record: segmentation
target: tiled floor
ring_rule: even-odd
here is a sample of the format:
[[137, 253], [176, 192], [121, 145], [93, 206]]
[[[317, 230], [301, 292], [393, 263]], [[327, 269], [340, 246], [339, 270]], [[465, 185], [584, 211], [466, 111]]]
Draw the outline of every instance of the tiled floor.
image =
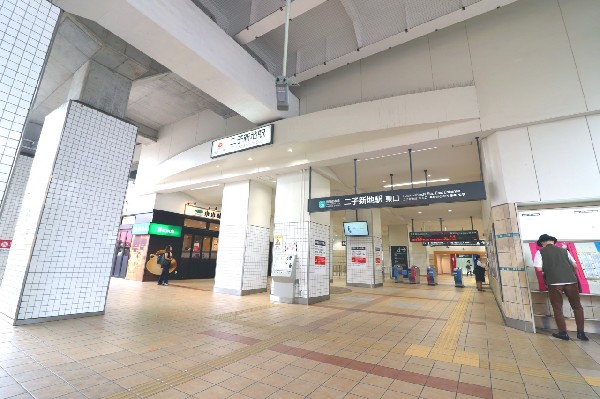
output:
[[105, 316], [86, 318], [16, 327], [0, 322], [0, 398], [151, 398], [155, 399], [204, 398], [348, 398], [510, 398], [597, 398], [600, 391], [600, 337], [592, 335], [589, 343], [558, 341], [546, 334], [528, 334], [504, 327], [491, 292], [479, 293], [472, 288], [456, 289], [444, 278], [441, 284], [434, 287], [387, 283], [380, 289], [346, 288], [342, 280], [333, 284], [331, 301], [308, 307], [300, 305], [271, 305], [267, 294], [239, 297], [212, 293], [210, 281], [173, 282], [169, 287], [119, 280], [112, 280]]

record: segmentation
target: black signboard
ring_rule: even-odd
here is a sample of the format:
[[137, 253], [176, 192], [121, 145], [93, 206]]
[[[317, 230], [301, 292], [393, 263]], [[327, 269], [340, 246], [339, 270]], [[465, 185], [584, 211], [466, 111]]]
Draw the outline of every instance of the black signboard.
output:
[[[408, 250], [406, 246], [391, 246], [392, 266], [398, 268], [400, 272], [403, 276], [407, 277], [408, 263]], [[392, 272], [393, 274], [393, 269]]]
[[486, 199], [484, 183], [481, 180], [476, 182], [461, 183], [430, 187], [425, 187], [410, 189], [402, 189], [341, 196], [317, 198], [308, 200], [308, 212], [322, 212], [353, 209], [367, 209], [374, 208], [419, 206], [437, 203], [443, 203], [460, 202], [480, 200]]
[[440, 246], [484, 246], [486, 245], [486, 241], [482, 240], [479, 241], [471, 242], [425, 242], [424, 241], [423, 246], [429, 246], [433, 247]]
[[410, 232], [409, 235], [410, 242], [432, 243], [443, 242], [441, 243], [460, 242], [475, 242], [479, 241], [478, 230], [466, 230], [464, 231], [441, 231], [419, 232]]

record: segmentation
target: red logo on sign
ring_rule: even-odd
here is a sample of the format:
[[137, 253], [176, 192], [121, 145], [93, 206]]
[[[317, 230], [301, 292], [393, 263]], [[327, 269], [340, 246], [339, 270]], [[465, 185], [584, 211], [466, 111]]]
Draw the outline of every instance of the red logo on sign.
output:
[[0, 249], [10, 249], [11, 247], [12, 240], [0, 240]]
[[223, 146], [223, 144], [221, 141], [218, 145], [219, 148]]
[[315, 265], [326, 265], [326, 257], [322, 256], [315, 256]]
[[375, 262], [376, 264], [380, 264], [381, 262], [381, 258], [376, 258]]

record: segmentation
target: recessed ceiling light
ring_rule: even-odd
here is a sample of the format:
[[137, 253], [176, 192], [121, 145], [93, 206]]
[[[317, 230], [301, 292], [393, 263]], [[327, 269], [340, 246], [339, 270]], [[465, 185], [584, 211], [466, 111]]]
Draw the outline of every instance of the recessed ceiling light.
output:
[[192, 191], [206, 189], [216, 187], [220, 185], [221, 184], [214, 184], [216, 185], [211, 185], [203, 187], [202, 187], [191, 189]]
[[288, 152], [293, 152], [293, 150], [294, 149], [290, 148], [289, 147]]
[[428, 173], [427, 177], [431, 177], [430, 173], [429, 175]]
[[422, 214], [422, 211], [419, 211], [418, 214]]
[[448, 212], [452, 212], [452, 210], [448, 210]]
[[249, 157], [248, 160], [251, 161], [254, 159], [251, 157]]
[[221, 165], [216, 165], [216, 168], [219, 168], [220, 166]]
[[382, 183], [386, 183], [386, 180], [382, 180]]

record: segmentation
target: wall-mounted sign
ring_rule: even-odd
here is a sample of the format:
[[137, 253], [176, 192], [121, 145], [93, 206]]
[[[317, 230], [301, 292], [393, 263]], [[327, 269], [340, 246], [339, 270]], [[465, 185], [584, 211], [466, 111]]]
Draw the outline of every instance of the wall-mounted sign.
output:
[[216, 158], [222, 156], [263, 146], [272, 144], [273, 142], [274, 125], [270, 124], [248, 131], [215, 140], [212, 143], [211, 154], [211, 158]]
[[344, 248], [346, 245], [346, 241], [342, 241], [341, 243]]
[[366, 265], [367, 261], [367, 254], [366, 247], [351, 247], [351, 262], [353, 266], [355, 266]]
[[126, 225], [131, 224], [131, 225], [135, 224], [136, 217], [134, 215], [132, 216], [123, 216], [121, 223], [122, 225]]
[[141, 235], [145, 234], [162, 236], [177, 237], [181, 237], [182, 227], [155, 223], [142, 223], [133, 225], [132, 230], [132, 235]]
[[[550, 209], [528, 210], [518, 211], [520, 235], [523, 241], [536, 241], [541, 234], [549, 234], [556, 237], [560, 240], [571, 241], [597, 241], [600, 237], [600, 207], [582, 207]], [[505, 238], [498, 234], [495, 238]]]
[[6, 251], [10, 250], [12, 242], [12, 240], [0, 240], [0, 251]]
[[466, 230], [464, 231], [441, 231], [419, 232], [410, 232], [409, 235], [410, 242], [432, 243], [437, 242], [447, 243], [452, 242], [475, 242], [479, 241], [478, 230]]
[[314, 263], [316, 267], [319, 266], [324, 266], [326, 265], [327, 253], [326, 242], [322, 240], [315, 240], [313, 249], [314, 253]]
[[188, 216], [193, 216], [205, 218], [210, 219], [220, 220], [221, 216], [221, 211], [213, 210], [200, 207], [196, 206], [192, 204], [186, 204], [184, 210], [184, 214]]
[[423, 246], [437, 247], [438, 246], [485, 246], [487, 241], [483, 240], [478, 240], [480, 241], [470, 242], [427, 242], [423, 243]]
[[461, 183], [440, 186], [409, 189], [401, 189], [343, 196], [317, 198], [308, 200], [308, 212], [323, 212], [339, 210], [380, 208], [389, 207], [401, 207], [426, 205], [436, 203], [445, 203], [470, 201], [486, 199], [484, 183], [482, 181]]

